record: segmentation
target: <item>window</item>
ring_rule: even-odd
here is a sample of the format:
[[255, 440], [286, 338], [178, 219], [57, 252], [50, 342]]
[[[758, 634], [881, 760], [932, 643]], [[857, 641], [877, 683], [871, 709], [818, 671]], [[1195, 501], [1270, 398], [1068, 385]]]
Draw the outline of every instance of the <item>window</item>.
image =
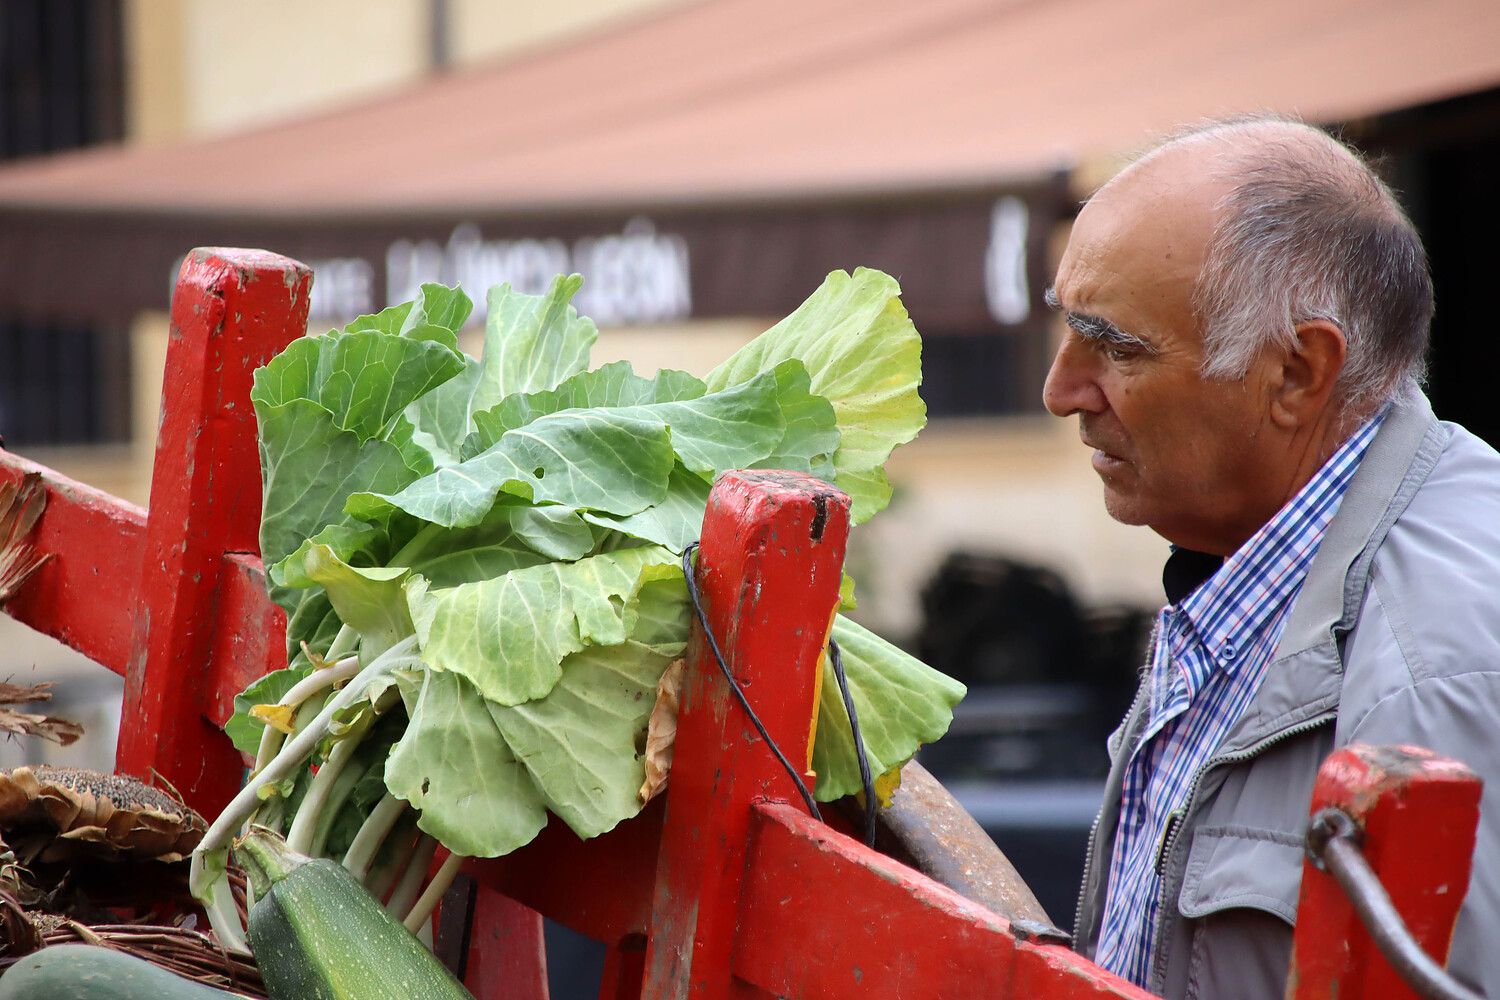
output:
[[[119, 139], [123, 131], [121, 3], [117, 0], [5, 0], [0, 5], [0, 161], [29, 157]], [[119, 441], [128, 438], [130, 377], [128, 343], [123, 331], [100, 331], [16, 322], [15, 317], [0, 317], [0, 431], [9, 446], [74, 444]]]

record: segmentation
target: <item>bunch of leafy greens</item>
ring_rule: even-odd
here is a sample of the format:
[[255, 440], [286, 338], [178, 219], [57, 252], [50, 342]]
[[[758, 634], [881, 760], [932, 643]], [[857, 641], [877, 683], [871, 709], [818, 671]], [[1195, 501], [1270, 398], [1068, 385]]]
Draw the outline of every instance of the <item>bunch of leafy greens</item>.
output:
[[[264, 497], [261, 543], [274, 598], [288, 613], [289, 668], [267, 675], [242, 694], [227, 729], [238, 746], [258, 756], [259, 778], [218, 826], [228, 830], [247, 815], [292, 830], [294, 845], [374, 865], [374, 848], [406, 809], [418, 828], [460, 855], [496, 857], [529, 842], [552, 812], [587, 839], [640, 810], [641, 744], [659, 677], [686, 644], [690, 621], [679, 555], [698, 534], [713, 476], [735, 468], [790, 468], [829, 480], [851, 496], [855, 524], [883, 509], [892, 493], [881, 465], [923, 426], [919, 339], [887, 274], [834, 272], [800, 308], [720, 364], [706, 379], [667, 369], [643, 378], [623, 362], [586, 370], [597, 328], [569, 304], [582, 279], [561, 276], [539, 297], [500, 286], [489, 293], [482, 358], [462, 354], [457, 338], [473, 307], [462, 291], [426, 284], [418, 298], [323, 336], [300, 338], [256, 374], [252, 397], [259, 421]], [[962, 687], [841, 616], [834, 623], [874, 773], [889, 773], [946, 730]], [[824, 683], [814, 755], [818, 798], [831, 800], [859, 789], [859, 771], [837, 686]]]

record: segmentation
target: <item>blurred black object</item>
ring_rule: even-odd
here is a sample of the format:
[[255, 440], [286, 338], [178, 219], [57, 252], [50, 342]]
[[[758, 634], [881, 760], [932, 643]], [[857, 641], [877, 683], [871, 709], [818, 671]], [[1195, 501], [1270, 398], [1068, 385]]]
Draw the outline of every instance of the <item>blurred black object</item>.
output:
[[1125, 606], [1084, 608], [1060, 576], [1052, 570], [998, 556], [955, 553], [946, 558], [922, 592], [923, 622], [914, 642], [915, 654], [969, 686], [969, 695], [957, 706], [948, 736], [921, 752], [921, 760], [970, 811], [1014, 864], [1058, 926], [1071, 926], [1088, 832], [1098, 808], [1108, 762], [1103, 743], [1129, 707], [1146, 652], [1152, 613]]

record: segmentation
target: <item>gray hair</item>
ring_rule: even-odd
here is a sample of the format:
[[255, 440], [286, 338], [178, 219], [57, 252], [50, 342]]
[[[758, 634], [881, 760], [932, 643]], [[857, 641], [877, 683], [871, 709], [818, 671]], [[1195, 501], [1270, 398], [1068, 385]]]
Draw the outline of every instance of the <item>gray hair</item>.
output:
[[1257, 116], [1217, 121], [1176, 136], [1158, 149], [1196, 141], [1223, 141], [1232, 189], [1219, 205], [1220, 214], [1195, 291], [1194, 307], [1204, 331], [1205, 376], [1227, 379], [1243, 378], [1256, 354], [1273, 342], [1291, 346], [1296, 324], [1315, 319], [1327, 320], [1343, 330], [1348, 355], [1335, 387], [1346, 407], [1361, 410], [1381, 403], [1422, 380], [1434, 299], [1427, 257], [1418, 234], [1391, 191], [1356, 152], [1319, 129], [1287, 119]]

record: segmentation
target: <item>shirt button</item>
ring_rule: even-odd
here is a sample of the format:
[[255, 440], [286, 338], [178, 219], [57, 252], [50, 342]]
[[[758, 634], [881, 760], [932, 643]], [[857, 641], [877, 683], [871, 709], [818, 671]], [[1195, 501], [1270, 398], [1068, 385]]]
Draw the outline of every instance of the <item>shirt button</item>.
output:
[[1233, 661], [1237, 655], [1237, 651], [1234, 645], [1226, 641], [1221, 650], [1221, 655], [1224, 660], [1229, 661]]

